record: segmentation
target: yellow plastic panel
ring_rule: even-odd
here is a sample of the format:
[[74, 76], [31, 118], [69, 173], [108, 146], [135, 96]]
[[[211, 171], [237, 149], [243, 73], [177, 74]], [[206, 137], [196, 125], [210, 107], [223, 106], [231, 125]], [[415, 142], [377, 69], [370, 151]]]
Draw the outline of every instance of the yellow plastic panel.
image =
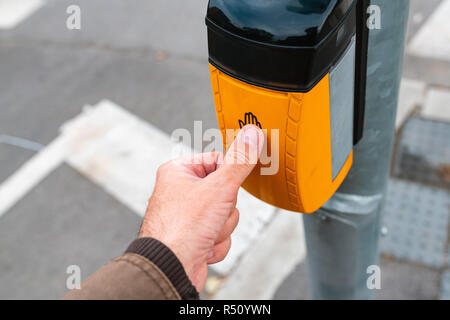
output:
[[308, 93], [285, 93], [250, 85], [227, 75], [210, 65], [211, 77], [218, 123], [224, 139], [224, 145], [231, 143], [232, 139], [226, 139], [226, 129], [239, 129], [246, 119], [252, 118], [254, 123], [260, 125], [263, 129], [267, 129], [267, 142], [270, 156], [272, 151], [270, 147], [272, 143], [272, 129], [279, 129], [279, 169], [275, 175], [261, 175], [261, 164], [257, 165], [255, 169], [243, 185], [246, 190], [263, 201], [284, 209], [298, 212], [309, 213], [316, 211], [332, 196], [344, 179], [352, 164], [352, 154], [335, 180], [332, 180], [329, 91], [329, 80], [328, 75], [323, 78], [319, 84]]

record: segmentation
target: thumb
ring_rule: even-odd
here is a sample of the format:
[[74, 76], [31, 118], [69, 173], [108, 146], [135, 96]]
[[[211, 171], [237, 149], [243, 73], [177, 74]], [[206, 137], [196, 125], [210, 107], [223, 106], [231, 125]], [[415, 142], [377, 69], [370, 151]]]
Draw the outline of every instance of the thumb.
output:
[[240, 186], [252, 171], [258, 162], [264, 143], [264, 134], [262, 130], [256, 126], [252, 125], [247, 125], [241, 130], [225, 155], [222, 166], [216, 171], [216, 174], [220, 175], [227, 181]]

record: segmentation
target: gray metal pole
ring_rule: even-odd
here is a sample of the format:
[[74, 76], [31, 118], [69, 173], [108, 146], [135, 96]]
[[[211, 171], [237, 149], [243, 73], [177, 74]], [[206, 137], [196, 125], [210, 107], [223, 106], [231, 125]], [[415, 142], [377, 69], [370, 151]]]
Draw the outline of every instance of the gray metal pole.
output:
[[409, 8], [409, 0], [372, 0], [370, 4], [379, 6], [381, 10], [381, 30], [370, 30], [368, 61], [365, 124], [363, 138], [354, 149], [354, 165], [348, 177], [333, 198], [315, 214], [304, 216], [304, 220], [308, 257], [311, 298], [316, 299], [371, 299], [374, 291], [367, 288], [367, 268], [378, 263], [379, 256], [378, 245], [381, 226], [381, 220], [390, 168], [395, 130], [395, 122], [403, 60], [405, 38]]

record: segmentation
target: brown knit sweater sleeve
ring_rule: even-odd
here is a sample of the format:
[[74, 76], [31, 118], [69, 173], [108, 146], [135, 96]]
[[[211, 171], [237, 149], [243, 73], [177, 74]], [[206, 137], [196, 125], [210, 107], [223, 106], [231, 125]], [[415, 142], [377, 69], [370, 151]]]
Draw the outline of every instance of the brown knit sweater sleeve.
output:
[[156, 239], [148, 238], [140, 238], [131, 243], [124, 255], [117, 257], [98, 270], [81, 284], [81, 289], [69, 291], [63, 299], [94, 299], [155, 300], [198, 299], [199, 295], [186, 274], [181, 263], [170, 249]]

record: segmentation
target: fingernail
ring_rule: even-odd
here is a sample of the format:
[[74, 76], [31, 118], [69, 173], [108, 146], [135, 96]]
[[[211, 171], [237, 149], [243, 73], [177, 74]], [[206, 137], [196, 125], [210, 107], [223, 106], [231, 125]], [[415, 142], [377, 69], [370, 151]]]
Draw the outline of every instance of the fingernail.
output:
[[207, 258], [208, 260], [214, 257], [214, 250], [211, 250], [209, 253]]
[[258, 147], [259, 133], [255, 126], [246, 126], [248, 127], [244, 127], [244, 128], [241, 132], [242, 135], [241, 138], [247, 145]]

